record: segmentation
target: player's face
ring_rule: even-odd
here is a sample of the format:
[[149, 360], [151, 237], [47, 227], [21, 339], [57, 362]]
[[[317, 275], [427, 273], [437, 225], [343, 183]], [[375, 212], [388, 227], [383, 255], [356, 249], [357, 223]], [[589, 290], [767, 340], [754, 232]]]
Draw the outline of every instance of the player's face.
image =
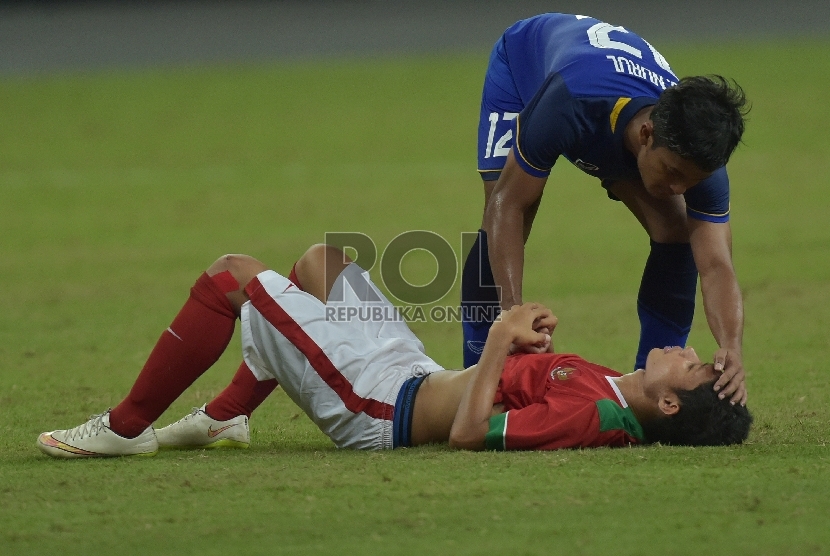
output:
[[644, 376], [644, 388], [647, 394], [657, 395], [666, 390], [691, 390], [720, 376], [712, 364], [701, 362], [693, 348], [667, 347], [653, 349], [648, 354]]
[[712, 172], [705, 172], [689, 160], [684, 158], [664, 147], [653, 147], [653, 138], [649, 137], [647, 146], [640, 150], [637, 161], [643, 183], [648, 193], [657, 198], [665, 199], [675, 195], [680, 195], [704, 179], [710, 176]]

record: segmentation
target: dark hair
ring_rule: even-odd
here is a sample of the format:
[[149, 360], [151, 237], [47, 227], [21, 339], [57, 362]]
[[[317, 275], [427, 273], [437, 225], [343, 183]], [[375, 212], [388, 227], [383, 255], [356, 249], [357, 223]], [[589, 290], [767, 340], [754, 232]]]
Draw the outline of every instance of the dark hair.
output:
[[713, 390], [716, 379], [692, 389], [675, 391], [680, 400], [680, 409], [676, 414], [654, 420], [642, 426], [648, 443], [658, 442], [669, 445], [704, 446], [721, 446], [741, 443], [747, 438], [753, 418], [747, 408], [738, 404], [732, 405], [728, 398], [719, 400], [717, 392]]
[[703, 171], [711, 172], [725, 165], [740, 141], [745, 127], [745, 117], [750, 108], [743, 90], [735, 81], [730, 82], [720, 75], [684, 77], [676, 86], [668, 88], [661, 94], [650, 115], [654, 128], [654, 147], [663, 147], [693, 162]]

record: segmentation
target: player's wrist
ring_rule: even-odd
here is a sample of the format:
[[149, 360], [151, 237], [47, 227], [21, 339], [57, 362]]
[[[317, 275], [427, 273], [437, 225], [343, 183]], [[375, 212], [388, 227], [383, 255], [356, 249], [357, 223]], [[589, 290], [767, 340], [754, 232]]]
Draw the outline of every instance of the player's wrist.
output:
[[487, 343], [496, 345], [502, 347], [508, 348], [512, 345], [515, 338], [515, 334], [512, 328], [506, 320], [498, 320], [492, 325], [488, 334]]
[[739, 343], [737, 344], [724, 344], [719, 348], [732, 354], [736, 354], [740, 356], [742, 352], [742, 347]]
[[501, 306], [506, 310], [511, 308], [517, 305], [522, 305], [522, 299], [520, 294], [514, 294], [510, 295], [503, 295], [501, 299]]

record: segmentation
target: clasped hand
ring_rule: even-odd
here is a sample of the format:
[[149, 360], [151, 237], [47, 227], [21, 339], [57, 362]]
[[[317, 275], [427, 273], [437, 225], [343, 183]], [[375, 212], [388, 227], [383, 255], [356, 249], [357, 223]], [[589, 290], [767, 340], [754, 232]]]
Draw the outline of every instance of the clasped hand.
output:
[[509, 353], [541, 353], [553, 351], [551, 339], [551, 335], [558, 322], [557, 318], [550, 309], [538, 303], [526, 303], [522, 305], [514, 305], [511, 309], [502, 311], [491, 330], [507, 337], [511, 341]]

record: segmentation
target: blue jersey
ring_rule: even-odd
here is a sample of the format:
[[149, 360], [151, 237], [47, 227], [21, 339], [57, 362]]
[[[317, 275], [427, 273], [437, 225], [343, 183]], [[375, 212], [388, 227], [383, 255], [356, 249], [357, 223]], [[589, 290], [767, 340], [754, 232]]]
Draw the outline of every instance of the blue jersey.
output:
[[[479, 137], [479, 168], [484, 179], [497, 179], [513, 140], [514, 157], [524, 171], [536, 177], [546, 177], [561, 155], [583, 171], [605, 182], [641, 178], [635, 158], [623, 145], [623, 134], [626, 126], [637, 112], [656, 103], [662, 91], [679, 81], [667, 62], [647, 41], [621, 27], [583, 16], [550, 13], [520, 21], [507, 29], [494, 48], [485, 82]], [[689, 216], [713, 222], [727, 222], [729, 217], [729, 183], [725, 168], [721, 168], [684, 194]]]

